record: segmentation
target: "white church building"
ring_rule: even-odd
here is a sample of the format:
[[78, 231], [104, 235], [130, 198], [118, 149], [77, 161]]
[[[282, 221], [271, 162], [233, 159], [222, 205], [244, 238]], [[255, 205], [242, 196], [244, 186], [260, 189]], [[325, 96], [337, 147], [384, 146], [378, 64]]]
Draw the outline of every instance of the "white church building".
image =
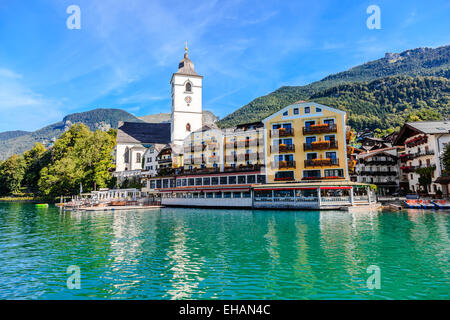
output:
[[[153, 170], [146, 170], [156, 173], [156, 169], [155, 164], [148, 164], [149, 157], [147, 150], [156, 148], [161, 150], [161, 145], [165, 145], [169, 144], [181, 148], [186, 137], [192, 132], [202, 128], [202, 85], [203, 77], [196, 72], [194, 66], [193, 62], [189, 59], [186, 46], [184, 57], [179, 63], [177, 72], [173, 74], [170, 82], [171, 88], [171, 123], [124, 122], [119, 122], [118, 127], [117, 140], [117, 144], [115, 153], [116, 171], [114, 175], [119, 178], [125, 178], [140, 175], [142, 171], [151, 166]], [[152, 162], [156, 163], [156, 159], [153, 155]]]

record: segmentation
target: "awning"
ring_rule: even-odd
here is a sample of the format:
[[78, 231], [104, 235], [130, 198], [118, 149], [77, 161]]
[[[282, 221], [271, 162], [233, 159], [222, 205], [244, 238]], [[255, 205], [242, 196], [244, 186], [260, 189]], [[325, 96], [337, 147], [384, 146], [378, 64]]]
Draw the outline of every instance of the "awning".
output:
[[339, 190], [342, 189], [352, 189], [352, 187], [347, 187], [349, 186], [343, 187], [331, 186], [329, 187], [320, 187], [321, 190], [334, 189], [334, 190], [339, 189]]
[[288, 190], [316, 190], [319, 188], [317, 187], [292, 187], [290, 188], [256, 188], [253, 190], [258, 191], [270, 191], [275, 190], [273, 191]]

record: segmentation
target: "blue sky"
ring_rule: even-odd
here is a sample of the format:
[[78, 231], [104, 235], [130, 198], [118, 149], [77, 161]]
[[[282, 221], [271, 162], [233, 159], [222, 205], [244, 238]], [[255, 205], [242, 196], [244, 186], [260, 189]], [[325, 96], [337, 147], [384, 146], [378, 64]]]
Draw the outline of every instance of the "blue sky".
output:
[[[162, 112], [170, 112], [169, 81], [184, 53], [184, 41], [189, 42], [189, 54], [198, 72], [204, 76], [203, 107], [222, 117], [262, 95], [267, 94], [284, 85], [304, 85], [356, 65], [382, 57], [385, 52], [397, 52], [416, 47], [435, 47], [450, 44], [450, 1], [342, 1], [246, 1], [240, 0], [210, 1], [92, 0], [38, 0], [34, 1], [0, 0], [0, 131], [13, 130], [34, 130], [60, 120], [69, 113], [84, 111], [99, 107], [124, 109], [138, 116]], [[81, 30], [70, 30], [66, 27], [67, 7], [74, 4], [81, 8]], [[381, 30], [369, 30], [366, 25], [368, 5], [378, 5], [381, 10]]]

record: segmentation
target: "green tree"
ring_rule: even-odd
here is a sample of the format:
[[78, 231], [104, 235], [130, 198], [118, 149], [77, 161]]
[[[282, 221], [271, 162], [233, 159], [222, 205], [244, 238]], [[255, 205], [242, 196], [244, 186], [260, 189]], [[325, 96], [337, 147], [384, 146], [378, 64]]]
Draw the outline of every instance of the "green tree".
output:
[[92, 132], [86, 125], [80, 124], [75, 124], [58, 139], [53, 146], [50, 164], [41, 170], [41, 176], [38, 183], [40, 192], [45, 196], [50, 198], [54, 198], [60, 195], [73, 195], [78, 193], [80, 182], [83, 186], [83, 190], [86, 192], [93, 190], [95, 185], [98, 188], [110, 186], [113, 182], [111, 172], [114, 168], [112, 161], [112, 154], [115, 144], [116, 130], [110, 129], [107, 133], [99, 130]]
[[19, 192], [21, 188], [21, 184], [25, 174], [26, 163], [23, 157], [18, 155], [13, 155], [5, 161], [1, 163], [0, 170], [0, 195], [8, 195], [12, 193]]
[[34, 193], [38, 193], [38, 183], [40, 176], [40, 172], [43, 168], [49, 164], [51, 155], [50, 151], [47, 151], [44, 146], [40, 143], [36, 143], [34, 147], [23, 154], [23, 157], [26, 165], [24, 177], [22, 185], [29, 191]]

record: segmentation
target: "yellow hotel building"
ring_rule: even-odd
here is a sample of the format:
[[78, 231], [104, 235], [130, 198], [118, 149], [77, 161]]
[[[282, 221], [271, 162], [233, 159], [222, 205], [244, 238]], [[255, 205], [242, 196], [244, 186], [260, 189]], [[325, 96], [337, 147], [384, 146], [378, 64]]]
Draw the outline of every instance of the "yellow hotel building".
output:
[[297, 102], [282, 109], [263, 120], [266, 131], [265, 147], [266, 169], [266, 175], [267, 183], [298, 181], [336, 181], [349, 179], [348, 172], [346, 140], [346, 112], [313, 102]]

